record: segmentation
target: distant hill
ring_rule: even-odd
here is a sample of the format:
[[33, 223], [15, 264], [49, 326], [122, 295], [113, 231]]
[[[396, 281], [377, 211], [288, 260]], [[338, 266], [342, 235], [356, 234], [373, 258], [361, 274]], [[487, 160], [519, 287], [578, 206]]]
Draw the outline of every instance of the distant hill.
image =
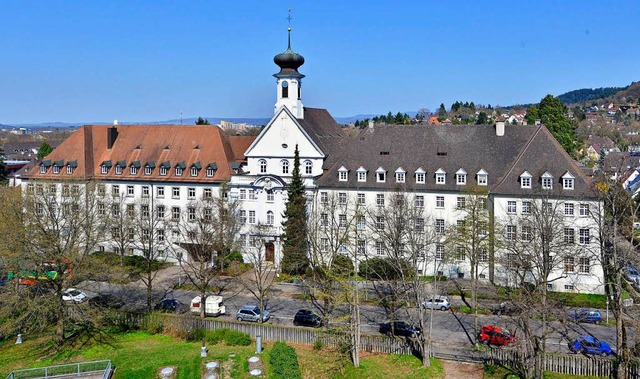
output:
[[596, 88], [594, 89], [586, 88], [570, 91], [557, 96], [564, 104], [573, 104], [610, 97], [621, 91], [625, 90], [629, 87], [604, 87], [600, 88]]

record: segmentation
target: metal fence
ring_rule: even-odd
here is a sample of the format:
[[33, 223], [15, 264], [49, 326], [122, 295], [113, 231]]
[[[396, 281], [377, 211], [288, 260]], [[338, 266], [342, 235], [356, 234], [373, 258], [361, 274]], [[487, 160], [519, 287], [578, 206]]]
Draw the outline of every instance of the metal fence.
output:
[[81, 376], [93, 374], [98, 375], [102, 374], [102, 379], [107, 379], [111, 376], [112, 370], [111, 360], [103, 360], [101, 361], [85, 362], [52, 366], [37, 368], [18, 370], [12, 371], [7, 377], [7, 379], [37, 379], [60, 378], [76, 376]]
[[[323, 346], [334, 347], [339, 347], [348, 341], [348, 335], [338, 332], [333, 333], [318, 329], [313, 329], [276, 325], [214, 320], [210, 319], [203, 320], [189, 316], [184, 316], [165, 314], [153, 314], [149, 315], [130, 315], [126, 317], [128, 321], [144, 326], [150, 323], [159, 323], [186, 331], [201, 328], [208, 330], [224, 328], [244, 332], [254, 338], [260, 335], [264, 341], [285, 341], [292, 344], [313, 345], [318, 340], [322, 341]], [[505, 348], [489, 348], [481, 350], [436, 343], [432, 345], [431, 354], [434, 358], [481, 363], [487, 363], [515, 368], [520, 360], [519, 351]], [[546, 355], [545, 370], [561, 374], [601, 376], [606, 377], [612, 375], [614, 364], [614, 358], [593, 357], [581, 355], [550, 353]], [[364, 352], [415, 355], [417, 350], [410, 339], [392, 338], [380, 335], [362, 334], [360, 344], [360, 350]], [[640, 377], [640, 364], [634, 362], [629, 365], [628, 372], [630, 378]]]

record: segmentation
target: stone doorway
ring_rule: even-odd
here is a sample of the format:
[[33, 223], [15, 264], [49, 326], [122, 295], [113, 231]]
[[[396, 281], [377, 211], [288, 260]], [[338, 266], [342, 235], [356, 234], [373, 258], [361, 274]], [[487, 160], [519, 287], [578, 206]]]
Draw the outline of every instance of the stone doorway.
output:
[[275, 250], [274, 244], [271, 242], [266, 242], [265, 245], [265, 261], [272, 263], [274, 262]]

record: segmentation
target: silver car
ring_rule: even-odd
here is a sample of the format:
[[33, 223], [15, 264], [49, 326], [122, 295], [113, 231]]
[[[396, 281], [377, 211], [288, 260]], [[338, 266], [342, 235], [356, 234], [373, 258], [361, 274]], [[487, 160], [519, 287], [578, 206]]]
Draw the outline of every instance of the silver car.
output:
[[422, 306], [427, 309], [438, 309], [444, 311], [451, 309], [451, 304], [447, 296], [437, 296], [430, 298], [426, 299], [422, 302]]
[[[260, 311], [259, 307], [255, 306], [243, 306], [237, 311], [236, 318], [239, 321], [249, 321], [256, 322], [260, 321]], [[262, 312], [262, 320], [263, 322], [267, 321], [270, 317], [270, 312], [266, 310]]]

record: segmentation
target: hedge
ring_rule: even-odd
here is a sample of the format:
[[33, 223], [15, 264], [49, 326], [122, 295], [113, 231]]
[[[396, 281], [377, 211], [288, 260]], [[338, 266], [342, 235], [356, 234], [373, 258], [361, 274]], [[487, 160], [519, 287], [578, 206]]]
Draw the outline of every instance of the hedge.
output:
[[302, 377], [297, 358], [297, 354], [294, 348], [281, 341], [276, 343], [275, 343], [269, 355], [269, 363], [271, 364], [272, 372], [271, 378], [282, 379], [301, 379]]

